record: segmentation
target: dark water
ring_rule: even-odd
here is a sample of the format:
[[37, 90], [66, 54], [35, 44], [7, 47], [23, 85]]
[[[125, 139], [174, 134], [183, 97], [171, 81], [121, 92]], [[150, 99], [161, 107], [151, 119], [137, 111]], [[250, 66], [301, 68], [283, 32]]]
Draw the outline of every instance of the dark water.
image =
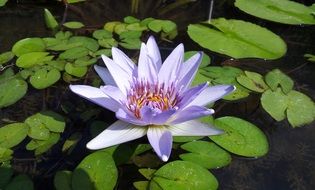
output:
[[[267, 114], [262, 109], [259, 104], [259, 96], [253, 95], [244, 101], [226, 104], [216, 116], [231, 115], [243, 118], [259, 126], [267, 136], [270, 144], [270, 152], [265, 156], [258, 159], [245, 158], [234, 156], [230, 165], [224, 168], [212, 171], [220, 183], [219, 189], [228, 190], [311, 190], [315, 188], [315, 128], [314, 123], [304, 127], [295, 129], [291, 128], [287, 121], [276, 122]], [[281, 36], [286, 42], [288, 46], [288, 51], [285, 57], [274, 61], [266, 61], [253, 59], [237, 60], [231, 60], [227, 57], [206, 51], [212, 58], [212, 65], [230, 65], [264, 74], [274, 68], [280, 68], [295, 80], [295, 87], [315, 100], [315, 64], [307, 62], [302, 54], [309, 53], [315, 54], [315, 26], [291, 26], [274, 23], [255, 18], [241, 12], [233, 6], [233, 1], [216, 0], [214, 4], [213, 18], [223, 17], [246, 20], [267, 28]], [[43, 7], [49, 8], [61, 21], [64, 9], [61, 3], [50, 1], [11, 1], [8, 5], [0, 9], [0, 48], [1, 52], [9, 50], [16, 41], [25, 37], [44, 36], [52, 35], [45, 28], [43, 16]], [[179, 42], [184, 42], [186, 50], [200, 50], [201, 48], [187, 37], [185, 30], [188, 23], [193, 23], [207, 19], [210, 1], [199, 1], [165, 12], [165, 3], [153, 1], [143, 1], [136, 16], [140, 18], [150, 17], [170, 19], [176, 22], [179, 27], [179, 35], [174, 44], [166, 43], [161, 44], [162, 50], [167, 52]], [[36, 189], [46, 189], [52, 186], [52, 176], [56, 170], [67, 169], [73, 169], [84, 156], [80, 150], [74, 151], [73, 155], [69, 156], [61, 154], [57, 150], [61, 148], [62, 144], [58, 144], [56, 150], [39, 158], [42, 162], [36, 162], [31, 153], [21, 149], [15, 150], [15, 157], [12, 162], [14, 168], [18, 171], [27, 173], [34, 177], [36, 184]], [[124, 17], [130, 15], [130, 1], [108, 1], [98, 0], [96, 1], [89, 1], [70, 8], [67, 19], [81, 21], [92, 29], [101, 27], [106, 21], [120, 20]], [[51, 90], [50, 96], [57, 97], [48, 102], [37, 100], [42, 99], [43, 93], [35, 90], [29, 90], [28, 95], [18, 104], [1, 111], [1, 119], [0, 124], [3, 123], [3, 118], [20, 121], [28, 116], [41, 110], [44, 102], [46, 108], [57, 109], [60, 95], [67, 101], [83, 102], [80, 100], [73, 100], [76, 96], [70, 94], [66, 87], [59, 87], [59, 90]], [[144, 180], [137, 174], [137, 168], [130, 166], [123, 166], [120, 170], [121, 179], [128, 179], [119, 183], [118, 189], [132, 189], [132, 181]], [[73, 122], [82, 130], [83, 134], [88, 133], [79, 122]], [[103, 111], [100, 115], [113, 118], [113, 114]], [[313, 1], [298, 1], [310, 5]], [[83, 149], [85, 141], [78, 145]], [[79, 31], [83, 34], [88, 34], [88, 31]], [[68, 126], [72, 131], [75, 126]]]

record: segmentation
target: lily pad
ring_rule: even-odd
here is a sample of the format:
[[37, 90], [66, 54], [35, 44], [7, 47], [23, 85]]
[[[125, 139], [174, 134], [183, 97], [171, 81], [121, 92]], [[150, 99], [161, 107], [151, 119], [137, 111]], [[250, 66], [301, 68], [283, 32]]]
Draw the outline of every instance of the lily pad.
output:
[[[201, 68], [208, 66], [210, 64], [211, 60], [210, 58], [207, 54], [203, 53], [203, 55], [200, 66], [198, 67]], [[186, 61], [190, 58], [197, 53], [199, 52], [197, 51], [188, 51], [186, 52], [185, 52], [184, 56], [184, 60]]]
[[287, 96], [278, 88], [276, 91], [268, 90], [262, 94], [261, 98], [261, 102], [262, 106], [276, 121], [280, 121], [286, 118], [286, 110], [288, 106], [288, 102], [289, 100]]
[[45, 61], [49, 61], [53, 59], [53, 56], [47, 56], [50, 54], [47, 52], [33, 52], [29, 53], [26, 53], [22, 55], [16, 60], [16, 64], [18, 67], [25, 68], [30, 68], [34, 66], [39, 64], [43, 64]]
[[103, 28], [108, 31], [110, 32], [114, 32], [114, 29], [116, 25], [121, 24], [121, 22], [117, 21], [113, 21], [111, 22], [107, 22], [104, 26]]
[[187, 151], [191, 152], [192, 153], [188, 153], [180, 154], [179, 156], [182, 160], [187, 161], [189, 161], [197, 164], [205, 168], [209, 169], [213, 169], [222, 167], [227, 165], [231, 162], [231, 158], [230, 154], [213, 143], [205, 141], [194, 141], [192, 142], [186, 143], [182, 145], [181, 144], [181, 148]]
[[98, 30], [95, 30], [93, 33], [93, 37], [99, 40], [102, 39], [111, 38], [113, 37], [112, 33], [106, 30], [102, 29]]
[[265, 79], [266, 82], [270, 88], [274, 91], [276, 90], [279, 85], [285, 94], [286, 94], [292, 90], [294, 85], [294, 81], [288, 76], [278, 69], [274, 69], [266, 74]]
[[32, 181], [28, 176], [24, 174], [20, 174], [13, 178], [13, 179], [5, 188], [5, 190], [33, 190], [34, 188], [33, 182]]
[[258, 73], [248, 71], [244, 71], [245, 75], [241, 75], [236, 78], [238, 83], [247, 88], [253, 91], [261, 93], [268, 89], [268, 87], [264, 81], [263, 76]]
[[57, 171], [54, 177], [54, 185], [56, 189], [57, 190], [72, 190], [71, 186], [71, 182], [72, 172], [70, 171], [63, 170], [61, 171]]
[[88, 68], [85, 66], [76, 66], [70, 63], [67, 63], [65, 67], [65, 71], [69, 74], [77, 77], [83, 77], [87, 72]]
[[105, 48], [109, 48], [116, 47], [118, 46], [118, 42], [113, 38], [105, 38], [107, 39], [102, 39], [98, 40], [99, 45]]
[[260, 18], [276, 22], [295, 25], [302, 24], [315, 24], [314, 11], [311, 7], [308, 7], [300, 3], [292, 1], [286, 0], [254, 0], [256, 1], [248, 0], [235, 0], [235, 6], [247, 13]]
[[293, 90], [288, 93], [289, 102], [288, 103], [287, 115], [289, 123], [294, 127], [299, 127], [310, 123], [315, 120], [315, 104], [309, 97], [304, 94], [294, 90]]
[[166, 33], [169, 33], [177, 29], [177, 25], [173, 22], [169, 20], [162, 20], [156, 19], [148, 23], [148, 28], [153, 31], [157, 33], [162, 31]]
[[7, 148], [11, 148], [17, 145], [24, 140], [27, 135], [29, 129], [28, 125], [27, 125], [23, 123], [13, 123], [4, 126], [0, 128], [0, 147]]
[[127, 49], [140, 49], [142, 41], [141, 43], [141, 40], [138, 38], [125, 38], [127, 39], [123, 39], [119, 44], [121, 46]]
[[12, 158], [13, 150], [6, 148], [0, 147], [0, 161], [1, 163], [7, 161], [11, 160]]
[[138, 190], [147, 190], [149, 185], [149, 181], [136, 181], [138, 182], [133, 182], [133, 186]]
[[46, 48], [44, 41], [40, 38], [25, 38], [15, 43], [13, 47], [12, 46], [12, 51], [15, 55], [19, 57], [20, 56], [27, 53], [36, 52], [44, 52]]
[[138, 172], [142, 174], [142, 177], [143, 175], [146, 179], [151, 180], [153, 176], [156, 171], [155, 169], [147, 168], [149, 169], [144, 168], [142, 169], [137, 170], [140, 171]]
[[88, 55], [89, 54], [89, 50], [87, 48], [83, 47], [73, 47], [75, 48], [68, 49], [64, 52], [59, 55], [59, 58], [62, 59], [77, 59]]
[[62, 25], [64, 26], [71, 29], [78, 29], [84, 27], [84, 24], [80, 22], [73, 21], [71, 22], [67, 22]]
[[13, 59], [15, 55], [10, 51], [2, 53], [0, 55], [0, 65], [1, 65], [8, 62]]
[[36, 140], [34, 139], [29, 142], [26, 146], [26, 149], [29, 150], [35, 150], [35, 155], [39, 155], [47, 151], [55, 144], [59, 141], [60, 137], [61, 136], [57, 133], [51, 133], [48, 139], [46, 140]]
[[47, 28], [49, 28], [53, 30], [56, 30], [59, 26], [59, 25], [55, 18], [52, 14], [48, 9], [44, 9], [44, 13], [45, 21]]
[[73, 36], [75, 37], [71, 37], [68, 42], [70, 43], [68, 44], [75, 43], [73, 44], [80, 43], [81, 43], [81, 46], [84, 47], [93, 52], [97, 51], [99, 47], [99, 45], [95, 39], [84, 36]]
[[264, 155], [268, 152], [269, 145], [266, 137], [262, 131], [257, 127], [251, 123], [239, 118], [228, 116], [222, 117], [215, 120], [215, 126], [225, 131], [225, 133], [221, 135], [213, 136], [209, 136], [210, 139], [214, 141], [214, 142], [228, 151], [235, 154], [248, 157], [260, 157]]
[[57, 82], [60, 78], [61, 76], [60, 71], [56, 69], [52, 69], [48, 71], [44, 68], [37, 70], [30, 78], [30, 82], [34, 88], [39, 89], [43, 89], [48, 87], [52, 85]]
[[149, 190], [154, 190], [162, 189], [175, 190], [185, 190], [189, 189], [208, 190], [213, 190], [218, 188], [218, 183], [215, 177], [206, 169], [198, 165], [191, 162], [183, 161], [173, 161], [175, 162], [170, 162], [163, 166], [155, 172], [152, 179], [150, 182]]
[[136, 23], [140, 22], [140, 20], [132, 16], [128, 16], [124, 18], [124, 22], [128, 24]]
[[72, 188], [78, 190], [89, 190], [98, 189], [107, 190], [111, 190], [115, 187], [116, 181], [118, 177], [118, 172], [115, 163], [110, 154], [104, 152], [98, 151], [100, 152], [95, 152], [89, 155], [83, 159], [73, 172], [72, 179]]
[[43, 125], [52, 132], [55, 132], [60, 133], [64, 131], [65, 126], [65, 122], [64, 118], [60, 115], [54, 112], [50, 111], [44, 111], [37, 113], [27, 118], [25, 122], [31, 126], [39, 125]]
[[272, 59], [276, 59], [282, 57], [286, 52], [286, 45], [284, 41], [277, 35], [267, 29], [252, 23], [239, 20], [227, 20], [223, 18], [213, 19], [210, 24], [213, 28], [206, 26], [198, 24], [190, 24], [188, 27], [188, 33], [189, 37], [201, 46], [212, 51], [230, 56], [234, 58], [253, 58]]

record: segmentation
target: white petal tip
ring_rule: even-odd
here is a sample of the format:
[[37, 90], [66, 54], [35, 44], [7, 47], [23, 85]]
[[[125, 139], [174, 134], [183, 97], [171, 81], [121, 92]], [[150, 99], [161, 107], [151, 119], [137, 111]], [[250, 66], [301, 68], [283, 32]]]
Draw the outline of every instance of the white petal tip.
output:
[[91, 150], [95, 150], [98, 149], [95, 145], [94, 146], [92, 142], [91, 144], [91, 140], [90, 142], [86, 144], [86, 148]]
[[214, 114], [216, 112], [212, 109], [208, 109], [210, 115]]
[[167, 162], [169, 158], [168, 156], [164, 155], [162, 155], [161, 160], [165, 162]]

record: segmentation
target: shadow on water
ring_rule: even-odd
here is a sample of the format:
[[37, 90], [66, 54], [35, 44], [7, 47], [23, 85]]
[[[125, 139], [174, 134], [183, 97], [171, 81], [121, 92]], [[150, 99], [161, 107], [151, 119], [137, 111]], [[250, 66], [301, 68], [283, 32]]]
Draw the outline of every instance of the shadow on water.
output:
[[[242, 118], [254, 123], [262, 129], [267, 136], [270, 144], [270, 151], [265, 157], [257, 159], [247, 159], [233, 155], [233, 160], [230, 165], [222, 169], [211, 170], [220, 181], [220, 189], [227, 190], [285, 190], [289, 189], [308, 190], [315, 188], [315, 128], [314, 123], [301, 128], [292, 128], [287, 121], [275, 122], [263, 111], [259, 104], [259, 96], [252, 95], [245, 101], [234, 103], [224, 104], [224, 109], [215, 116], [232, 115]], [[314, 99], [315, 95], [315, 64], [308, 63], [302, 54], [309, 53], [315, 53], [315, 26], [290, 26], [270, 22], [249, 16], [233, 7], [233, 1], [215, 1], [213, 14], [214, 18], [221, 17], [241, 19], [253, 22], [267, 28], [280, 35], [287, 42], [288, 50], [286, 56], [278, 60], [268, 61], [251, 59], [237, 60], [231, 60], [227, 57], [208, 51], [204, 51], [212, 56], [212, 64], [219, 64], [235, 66], [245, 69], [259, 72], [263, 74], [276, 67], [289, 74], [296, 81], [296, 88]], [[16, 41], [23, 38], [37, 36], [41, 37], [52, 35], [45, 28], [43, 14], [43, 7], [49, 8], [61, 20], [63, 13], [63, 5], [57, 2], [47, 3], [50, 1], [19, 1], [19, 3], [11, 2], [5, 7], [0, 9], [0, 48], [1, 52], [9, 50]], [[201, 1], [173, 10], [166, 10], [159, 12], [164, 7], [162, 1], [146, 1], [141, 6], [137, 14], [141, 18], [150, 17], [165, 18], [173, 20], [179, 25], [179, 36], [174, 44], [162, 43], [162, 48], [166, 51], [179, 42], [184, 42], [186, 50], [201, 50], [199, 46], [190, 40], [185, 33], [186, 24], [206, 20], [208, 13], [209, 1]], [[34, 159], [27, 162], [22, 159], [12, 160], [16, 170], [24, 171], [27, 164], [36, 165], [31, 167], [37, 171], [25, 170], [35, 178], [36, 189], [53, 189], [53, 176], [55, 171], [65, 169], [73, 170], [78, 163], [82, 160], [87, 153], [84, 145], [88, 140], [86, 136], [73, 153], [72, 158], [64, 158], [68, 156], [54, 150], [40, 158], [41, 164]], [[130, 2], [120, 3], [113, 0], [97, 0], [83, 3], [70, 9], [67, 19], [81, 21], [92, 28], [101, 28], [106, 21], [119, 20], [130, 14]], [[21, 100], [20, 104], [0, 111], [1, 118], [9, 118], [13, 120], [22, 121], [28, 116], [41, 110], [43, 106], [42, 100], [43, 93], [31, 89], [28, 95]], [[122, 173], [119, 189], [126, 190], [131, 188], [134, 176], [138, 176], [137, 169], [127, 165], [118, 167], [120, 170], [131, 169]], [[59, 85], [57, 89], [62, 89], [62, 93], [68, 94], [66, 98], [69, 102], [74, 101], [76, 106], [80, 102], [75, 95], [69, 94], [67, 89]], [[87, 184], [86, 189], [93, 187], [84, 171], [77, 171], [82, 178], [82, 184]], [[69, 118], [82, 129], [83, 135], [88, 134], [81, 121], [74, 118]], [[54, 108], [58, 98], [53, 100], [46, 106]], [[51, 92], [50, 96], [63, 97], [56, 91]], [[97, 117], [114, 117], [106, 112]], [[63, 136], [63, 141], [71, 131], [71, 127]], [[17, 154], [18, 157], [27, 154], [25, 150]], [[114, 153], [115, 160], [119, 160], [122, 156]], [[299, 1], [308, 4], [313, 1]], [[60, 149], [62, 142], [56, 145]], [[21, 164], [21, 169], [16, 168]], [[44, 175], [46, 170], [51, 170]], [[85, 30], [82, 34], [88, 34]]]

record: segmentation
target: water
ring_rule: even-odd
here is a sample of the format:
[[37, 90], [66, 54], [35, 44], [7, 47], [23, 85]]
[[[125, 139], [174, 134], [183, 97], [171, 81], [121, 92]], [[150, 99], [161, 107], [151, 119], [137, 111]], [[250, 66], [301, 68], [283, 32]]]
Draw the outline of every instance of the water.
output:
[[[269, 154], [259, 159], [239, 157], [233, 154], [233, 160], [229, 166], [221, 169], [211, 170], [217, 178], [220, 184], [220, 189], [227, 190], [289, 190], [312, 190], [315, 186], [315, 128], [314, 123], [304, 127], [295, 129], [291, 128], [287, 121], [275, 122], [264, 112], [259, 104], [259, 96], [251, 95], [247, 100], [226, 104], [216, 116], [231, 115], [242, 118], [254, 123], [262, 129], [267, 136], [270, 144]], [[231, 60], [227, 57], [212, 52], [206, 51], [212, 58], [212, 64], [221, 65], [230, 65], [264, 74], [274, 68], [279, 68], [295, 80], [296, 88], [314, 99], [315, 95], [315, 64], [307, 62], [302, 54], [309, 53], [315, 54], [315, 26], [289, 26], [265, 21], [245, 14], [233, 7], [233, 1], [218, 1], [214, 1], [212, 18], [222, 17], [240, 19], [250, 21], [267, 28], [280, 35], [286, 42], [288, 46], [288, 51], [285, 57], [274, 61], [268, 61], [251, 59]], [[63, 14], [63, 7], [61, 3], [46, 1], [21, 1], [17, 2], [11, 2], [5, 7], [0, 9], [0, 48], [1, 52], [9, 50], [16, 41], [23, 38], [37, 36], [41, 37], [50, 35], [50, 32], [45, 29], [43, 15], [43, 7], [49, 8], [61, 21]], [[61, 154], [58, 150], [63, 144], [58, 144], [51, 152], [40, 157], [41, 162], [37, 162], [30, 152], [26, 151], [22, 148], [15, 150], [15, 157], [12, 162], [14, 169], [19, 172], [25, 172], [34, 177], [37, 189], [52, 187], [52, 178], [55, 171], [62, 169], [73, 169], [87, 153], [84, 149], [87, 138], [78, 144], [78, 148], [70, 155]], [[206, 1], [201, 1], [171, 10], [164, 9], [165, 4], [159, 5], [160, 1], [142, 1], [137, 14], [139, 18], [152, 17], [167, 18], [175, 21], [179, 27], [179, 35], [174, 44], [168, 43], [160, 44], [164, 54], [168, 54], [169, 50], [179, 42], [184, 42], [186, 50], [200, 50], [201, 48], [190, 40], [185, 33], [185, 29], [188, 23], [193, 23], [207, 19], [210, 2]], [[123, 3], [112, 0], [105, 1], [90, 1], [70, 8], [67, 15], [68, 21], [74, 20], [83, 22], [92, 29], [101, 27], [106, 21], [119, 20], [130, 14], [130, 5], [127, 0]], [[21, 121], [30, 115], [39, 111], [44, 107], [60, 109], [58, 104], [60, 95], [64, 101], [74, 101], [80, 103], [84, 100], [79, 100], [64, 87], [61, 89], [46, 91], [52, 98], [50, 102], [46, 102], [41, 91], [30, 90], [27, 95], [19, 104], [0, 111], [2, 121], [0, 123], [4, 123], [3, 119]], [[135, 166], [129, 165], [120, 166], [121, 177], [117, 189], [131, 189], [133, 181], [143, 180], [140, 176]], [[70, 128], [63, 136], [64, 140], [73, 130], [79, 128], [84, 134], [88, 133], [83, 124], [71, 117], [75, 126], [66, 126]], [[114, 118], [112, 113], [103, 111], [99, 117]], [[313, 1], [299, 1], [310, 5]], [[87, 30], [79, 32], [83, 34], [88, 34]], [[145, 138], [136, 142], [146, 142]], [[57, 90], [60, 90], [67, 95], [61, 94]]]

